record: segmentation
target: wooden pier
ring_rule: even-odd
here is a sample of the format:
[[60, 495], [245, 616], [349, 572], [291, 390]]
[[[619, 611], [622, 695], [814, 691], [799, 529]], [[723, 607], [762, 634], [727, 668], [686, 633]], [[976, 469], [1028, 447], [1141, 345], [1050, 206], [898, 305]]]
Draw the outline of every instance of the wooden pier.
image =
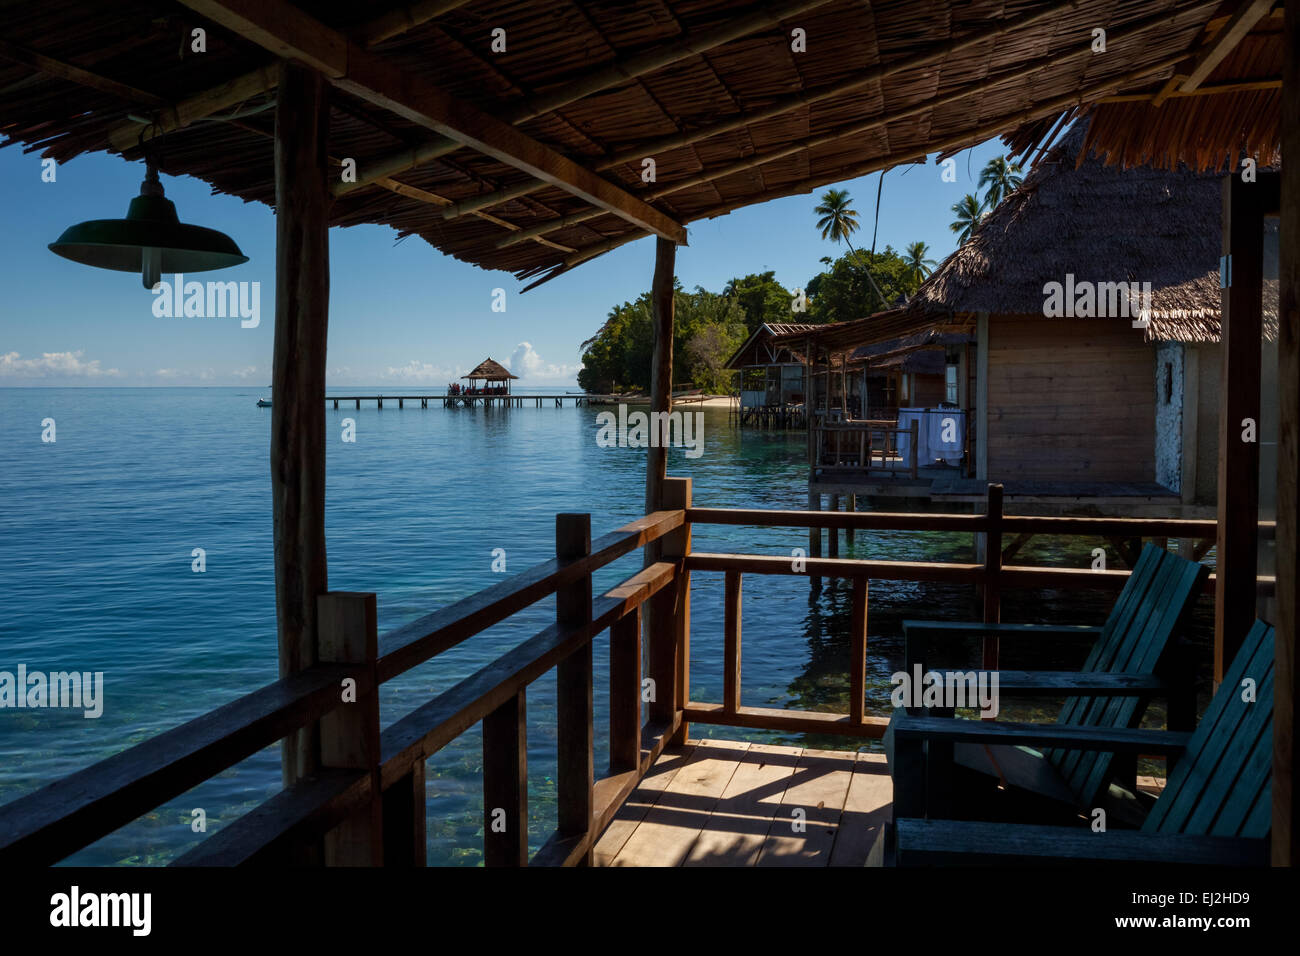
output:
[[558, 408], [564, 406], [564, 402], [569, 401], [576, 407], [595, 404], [609, 404], [620, 400], [619, 396], [572, 393], [544, 395], [439, 393], [419, 395], [326, 395], [326, 403], [332, 403], [335, 410], [350, 403], [359, 410], [364, 402], [383, 410], [386, 400], [391, 406], [394, 402], [400, 410], [405, 408], [405, 402], [419, 403], [420, 408], [427, 409], [432, 402], [446, 407], [523, 407], [528, 403], [540, 408], [549, 403]]
[[[598, 405], [650, 405], [650, 398], [642, 395], [630, 395], [571, 393], [539, 395], [527, 394], [491, 394], [439, 393], [435, 394], [353, 395], [326, 395], [325, 401], [332, 404], [335, 410], [350, 404], [358, 411], [364, 402], [383, 410], [386, 401], [391, 407], [394, 402], [399, 409], [404, 409], [406, 402], [419, 403], [420, 409], [427, 409], [432, 404], [440, 404], [444, 407], [523, 407], [528, 406], [562, 408], [567, 401], [575, 407]], [[700, 395], [673, 396], [672, 405], [681, 405], [705, 402], [710, 396]]]

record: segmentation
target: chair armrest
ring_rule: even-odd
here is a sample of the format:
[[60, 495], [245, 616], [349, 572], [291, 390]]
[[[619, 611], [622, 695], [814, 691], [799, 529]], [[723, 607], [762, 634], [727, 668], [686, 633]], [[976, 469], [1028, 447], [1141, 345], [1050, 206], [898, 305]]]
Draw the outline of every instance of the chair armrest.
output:
[[1022, 671], [1001, 670], [992, 672], [976, 671], [977, 681], [982, 674], [997, 674], [999, 692], [1032, 695], [1087, 694], [1093, 696], [1116, 696], [1167, 695], [1173, 689], [1167, 680], [1152, 674], [1066, 671]]
[[1059, 862], [1064, 863], [1134, 862], [1175, 865], [1198, 864], [1214, 865], [1267, 866], [1269, 861], [1268, 840], [1126, 830], [1095, 832], [1087, 827], [1066, 827], [905, 818], [895, 821], [895, 861], [898, 866], [921, 865], [990, 864]]
[[1125, 753], [1179, 755], [1186, 749], [1191, 737], [1190, 733], [1123, 728], [1104, 728], [1080, 725], [1022, 723], [915, 716], [900, 710], [891, 724], [896, 746], [930, 740], [957, 743], [997, 743], [1059, 747], [1071, 750], [1106, 751]]
[[1105, 629], [1101, 626], [1029, 624], [903, 620], [904, 635], [916, 634], [923, 637], [1024, 636], [1071, 636], [1095, 638]]

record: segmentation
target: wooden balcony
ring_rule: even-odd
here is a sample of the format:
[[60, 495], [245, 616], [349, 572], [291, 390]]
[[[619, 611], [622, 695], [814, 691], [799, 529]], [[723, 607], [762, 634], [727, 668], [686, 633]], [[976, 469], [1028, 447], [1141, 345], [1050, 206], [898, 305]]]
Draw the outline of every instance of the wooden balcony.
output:
[[[694, 508], [689, 479], [668, 480], [664, 509], [592, 541], [587, 514], [556, 516], [556, 557], [380, 637], [376, 631], [375, 595], [335, 592], [320, 596], [319, 663], [0, 808], [0, 862], [10, 865], [55, 863], [278, 740], [312, 727], [319, 736], [323, 768], [216, 832], [174, 862], [180, 865], [231, 865], [249, 863], [420, 866], [425, 863], [425, 761], [473, 726], [483, 725], [484, 855], [487, 865], [690, 865], [707, 862], [747, 866], [860, 864], [892, 799], [880, 756], [688, 740], [689, 724], [836, 735], [861, 746], [884, 734], [887, 718], [864, 713], [869, 579], [969, 583], [982, 588], [985, 620], [998, 621], [1002, 587], [1119, 589], [1128, 571], [1012, 566], [1004, 561], [1003, 534], [1205, 538], [1214, 535], [1213, 521], [1003, 516], [999, 486], [990, 487], [987, 515], [888, 514]], [[815, 713], [742, 706], [741, 591], [746, 575], [846, 578], [853, 594], [848, 713]], [[694, 552], [690, 544], [694, 523], [781, 527], [821, 532], [896, 530], [965, 532], [985, 536], [985, 559], [978, 563], [908, 562]], [[554, 594], [556, 622], [386, 727], [379, 726], [378, 686]], [[554, 669], [557, 675], [557, 827], [529, 857], [526, 688]], [[723, 700], [692, 700], [689, 668], [691, 572], [724, 571]], [[593, 641], [609, 640], [610, 765], [598, 778], [594, 764]], [[646, 566], [598, 597], [592, 594], [592, 573], [641, 548], [649, 549]], [[984, 667], [997, 668], [997, 637], [983, 643]], [[339, 691], [355, 681], [355, 701]]]

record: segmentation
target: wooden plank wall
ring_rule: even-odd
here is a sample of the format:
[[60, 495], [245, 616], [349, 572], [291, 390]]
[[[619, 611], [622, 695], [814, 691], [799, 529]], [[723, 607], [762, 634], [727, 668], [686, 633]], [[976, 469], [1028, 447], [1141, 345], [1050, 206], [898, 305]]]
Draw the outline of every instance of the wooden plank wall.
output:
[[1154, 349], [1128, 319], [1056, 319], [991, 316], [989, 320], [988, 385], [988, 474], [991, 480], [1008, 477], [1045, 480], [1154, 481]]
[[946, 383], [944, 375], [924, 374], [913, 374], [913, 407], [936, 408], [946, 399]]

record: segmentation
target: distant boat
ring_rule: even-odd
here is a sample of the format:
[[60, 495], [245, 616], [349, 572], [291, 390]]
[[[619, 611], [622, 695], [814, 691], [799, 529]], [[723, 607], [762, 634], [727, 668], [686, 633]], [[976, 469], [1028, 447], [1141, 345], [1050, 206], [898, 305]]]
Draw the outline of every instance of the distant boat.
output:
[[267, 399], [259, 399], [257, 403], [257, 407], [262, 408], [267, 408], [271, 407], [271, 401]]

